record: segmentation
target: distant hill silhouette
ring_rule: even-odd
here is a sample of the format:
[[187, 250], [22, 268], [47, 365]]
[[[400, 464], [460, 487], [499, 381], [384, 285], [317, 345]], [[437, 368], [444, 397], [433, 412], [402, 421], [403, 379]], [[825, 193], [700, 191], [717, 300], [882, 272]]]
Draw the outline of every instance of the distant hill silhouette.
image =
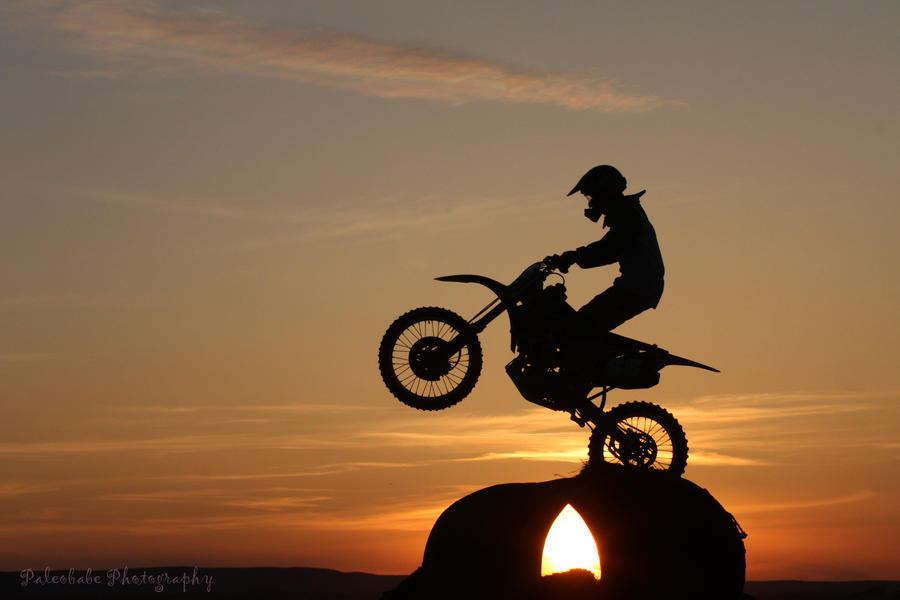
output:
[[767, 581], [747, 582], [745, 588], [747, 593], [757, 600], [900, 600], [900, 581], [874, 581], [815, 582], [811, 581]]

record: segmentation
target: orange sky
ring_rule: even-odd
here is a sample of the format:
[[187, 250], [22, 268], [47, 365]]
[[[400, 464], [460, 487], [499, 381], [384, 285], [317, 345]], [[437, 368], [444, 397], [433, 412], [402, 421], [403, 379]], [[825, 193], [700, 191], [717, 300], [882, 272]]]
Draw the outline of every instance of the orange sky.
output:
[[[669, 367], [654, 390], [613, 392], [611, 401], [655, 401], [677, 415], [692, 448], [685, 476], [710, 490], [748, 532], [749, 579], [900, 579], [900, 423], [898, 237], [898, 5], [892, 2], [763, 2], [742, 8], [703, 2], [568, 7], [538, 1], [510, 15], [500, 3], [346, 2], [302, 3], [46, 2], [0, 8], [3, 134], [0, 138], [0, 403], [0, 570], [178, 564], [312, 566], [401, 574], [415, 569], [434, 518], [458, 497], [487, 485], [575, 474], [586, 456], [587, 435], [564, 416], [526, 404], [502, 372], [510, 356], [505, 322], [499, 321], [484, 334], [485, 370], [471, 397], [447, 411], [425, 415], [396, 403], [379, 380], [375, 357], [380, 336], [394, 317], [416, 306], [441, 304], [469, 317], [490, 299], [484, 289], [432, 281], [438, 275], [473, 271], [508, 281], [533, 260], [595, 240], [601, 229], [581, 217], [582, 202], [563, 196], [590, 165], [612, 162], [627, 176], [655, 225], [668, 271], [661, 305], [619, 331], [722, 369], [721, 374]], [[570, 301], [580, 305], [613, 280], [614, 268], [570, 273]]]

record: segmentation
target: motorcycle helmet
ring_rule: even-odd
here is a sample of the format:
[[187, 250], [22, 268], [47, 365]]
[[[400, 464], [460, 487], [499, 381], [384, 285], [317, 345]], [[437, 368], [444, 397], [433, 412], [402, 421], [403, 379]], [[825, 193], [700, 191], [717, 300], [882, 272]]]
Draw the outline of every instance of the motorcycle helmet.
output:
[[598, 191], [609, 193], [623, 193], [627, 185], [627, 180], [616, 168], [608, 165], [600, 165], [592, 168], [581, 177], [578, 182], [566, 196], [570, 196], [577, 192], [581, 192], [587, 195], [594, 195]]

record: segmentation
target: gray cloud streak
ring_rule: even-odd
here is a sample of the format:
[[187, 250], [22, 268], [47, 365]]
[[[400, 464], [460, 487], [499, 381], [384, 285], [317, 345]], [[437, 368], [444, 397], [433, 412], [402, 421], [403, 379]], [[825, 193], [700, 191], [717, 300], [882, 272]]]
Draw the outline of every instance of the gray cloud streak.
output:
[[149, 68], [182, 68], [190, 66], [332, 87], [383, 98], [415, 98], [445, 102], [496, 101], [552, 105], [575, 109], [597, 109], [612, 112], [642, 111], [660, 106], [663, 102], [655, 96], [626, 94], [604, 79], [571, 73], [534, 71], [507, 66], [494, 61], [421, 47], [375, 41], [358, 35], [318, 28], [278, 28], [262, 26], [216, 9], [169, 9], [152, 2], [120, 3], [93, 1], [73, 4], [42, 4], [29, 10], [75, 38], [80, 48], [109, 62], [149, 61]]

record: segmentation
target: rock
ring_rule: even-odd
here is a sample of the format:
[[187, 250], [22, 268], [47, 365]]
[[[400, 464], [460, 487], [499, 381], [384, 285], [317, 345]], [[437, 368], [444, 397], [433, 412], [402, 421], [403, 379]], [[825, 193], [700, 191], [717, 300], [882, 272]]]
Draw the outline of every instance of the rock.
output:
[[[653, 598], [729, 600], [741, 598], [745, 574], [744, 534], [732, 517], [707, 491], [687, 480], [661, 471], [641, 471], [603, 463], [586, 469], [577, 476], [536, 483], [510, 483], [485, 488], [456, 501], [438, 518], [427, 541], [422, 566], [394, 590], [382, 596], [386, 600], [508, 598], [541, 600], [555, 598], [630, 599]], [[576, 571], [542, 578], [540, 573], [544, 541], [553, 521], [568, 503], [583, 517], [598, 544], [602, 571], [601, 581], [589, 580]]]

